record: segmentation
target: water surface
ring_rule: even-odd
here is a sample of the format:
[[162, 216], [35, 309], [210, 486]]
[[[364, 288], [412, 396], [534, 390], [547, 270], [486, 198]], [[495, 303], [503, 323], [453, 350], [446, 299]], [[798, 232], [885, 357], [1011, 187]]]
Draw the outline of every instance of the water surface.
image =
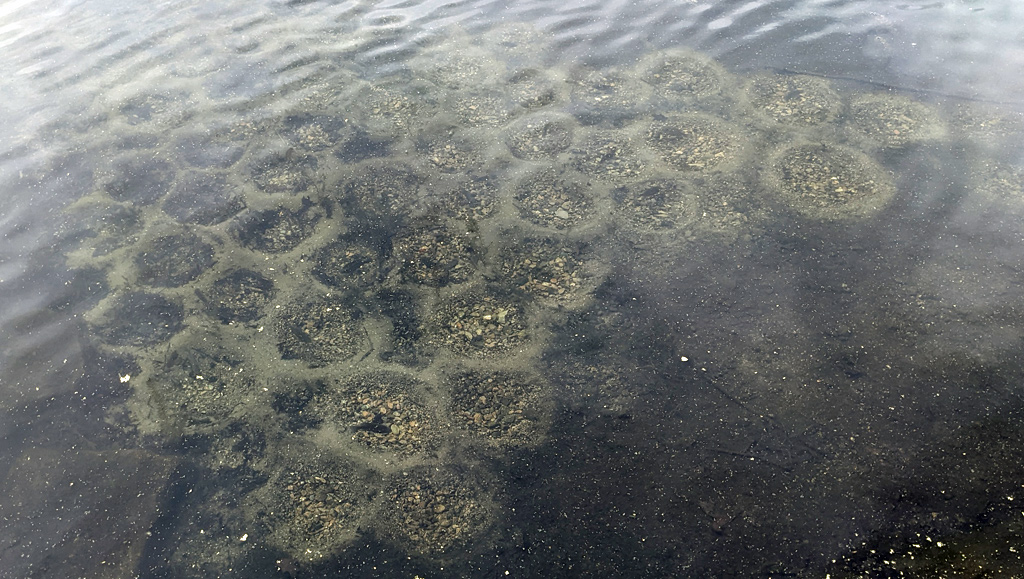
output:
[[674, 2], [270, 2], [120, 6], [99, 1], [0, 4], [0, 234], [0, 384], [2, 574], [21, 577], [623, 576], [628, 577], [1014, 576], [1024, 572], [1014, 538], [1020, 536], [1022, 203], [1019, 7], [1009, 2]]

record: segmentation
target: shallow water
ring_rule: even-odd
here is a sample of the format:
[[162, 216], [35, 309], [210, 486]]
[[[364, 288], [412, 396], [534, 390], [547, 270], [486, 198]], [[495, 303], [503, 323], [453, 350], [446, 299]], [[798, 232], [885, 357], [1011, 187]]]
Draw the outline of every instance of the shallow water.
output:
[[1020, 16], [1014, 2], [675, 2], [640, 3], [328, 2], [115, 5], [87, 2], [0, 3], [0, 234], [0, 435], [1, 574], [38, 577], [597, 576], [1019, 576], [1021, 465], [1021, 241], [1024, 237]]

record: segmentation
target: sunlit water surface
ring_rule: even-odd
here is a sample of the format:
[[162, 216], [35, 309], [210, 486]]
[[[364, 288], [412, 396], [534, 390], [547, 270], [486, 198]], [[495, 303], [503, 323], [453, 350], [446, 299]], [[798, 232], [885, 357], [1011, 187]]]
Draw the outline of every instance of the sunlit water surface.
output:
[[124, 5], [97, 1], [0, 3], [0, 528], [0, 575], [14, 577], [734, 577], [1021, 576], [1022, 382], [1024, 193], [1021, 10], [1017, 2], [969, 0], [927, 3], [674, 0], [670, 2], [171, 2]]

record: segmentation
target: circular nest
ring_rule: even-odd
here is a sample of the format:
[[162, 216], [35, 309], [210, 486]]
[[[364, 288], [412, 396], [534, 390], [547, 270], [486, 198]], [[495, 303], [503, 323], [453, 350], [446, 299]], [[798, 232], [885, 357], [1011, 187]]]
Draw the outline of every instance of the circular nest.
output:
[[514, 102], [521, 107], [529, 110], [538, 109], [558, 102], [561, 98], [555, 82], [542, 71], [531, 68], [525, 68], [515, 72], [509, 77], [505, 87]]
[[423, 54], [423, 60], [415, 65], [422, 76], [438, 86], [457, 91], [464, 91], [483, 86], [493, 85], [497, 79], [497, 72], [505, 67], [485, 54], [480, 52], [470, 57], [467, 44], [468, 39], [453, 39]]
[[214, 263], [214, 251], [211, 245], [202, 241], [198, 236], [191, 232], [162, 236], [147, 243], [149, 249], [140, 253], [135, 257], [136, 279], [141, 284], [158, 287], [178, 287], [194, 280]]
[[295, 147], [310, 151], [319, 151], [331, 148], [338, 142], [344, 140], [349, 130], [349, 124], [345, 119], [321, 114], [301, 113], [286, 116], [282, 122], [282, 131], [291, 144]]
[[545, 54], [550, 48], [551, 35], [542, 33], [529, 24], [524, 24], [521, 18], [504, 19], [501, 23], [489, 28], [487, 32], [474, 37], [473, 43], [477, 46], [505, 62], [514, 63], [535, 61], [537, 54]]
[[326, 285], [342, 289], [368, 289], [380, 281], [380, 257], [378, 251], [362, 244], [343, 239], [340, 239], [323, 247], [315, 254], [312, 272], [317, 279]]
[[195, 99], [186, 91], [167, 91], [163, 93], [145, 93], [132, 96], [121, 102], [117, 107], [119, 113], [128, 124], [135, 126], [153, 124], [168, 127], [178, 126], [194, 114], [195, 108]]
[[986, 201], [986, 204], [996, 203], [1006, 216], [1019, 213], [1024, 207], [1024, 169], [1013, 164], [991, 163], [985, 163], [982, 167], [973, 172], [973, 191]]
[[785, 150], [774, 159], [770, 173], [773, 184], [787, 202], [800, 212], [808, 216], [822, 218], [838, 218], [864, 216], [876, 213], [884, 207], [894, 194], [894, 188], [884, 170], [862, 153], [832, 145], [817, 144], [793, 146]]
[[521, 119], [512, 125], [507, 132], [505, 141], [513, 156], [519, 159], [528, 160], [538, 160], [552, 158], [567, 150], [572, 144], [574, 129], [571, 117], [559, 115], [543, 114], [545, 115], [534, 115]]
[[273, 283], [258, 273], [250, 270], [237, 270], [214, 282], [209, 296], [204, 296], [207, 305], [212, 307], [218, 318], [224, 323], [247, 322], [253, 322], [261, 316], [274, 295]]
[[480, 481], [470, 480], [460, 474], [447, 469], [440, 470], [432, 467], [418, 469], [395, 476], [385, 488], [383, 510], [380, 522], [386, 524], [382, 531], [411, 551], [426, 555], [439, 555], [457, 546], [463, 545], [485, 531], [493, 516], [491, 502], [480, 494], [483, 487]]
[[282, 154], [270, 155], [252, 163], [250, 169], [253, 181], [259, 189], [268, 194], [283, 194], [296, 195], [307, 191], [314, 182], [317, 174], [318, 161], [315, 156], [299, 154], [294, 148]]
[[653, 123], [647, 135], [648, 143], [670, 167], [679, 171], [698, 172], [727, 167], [735, 162], [741, 150], [740, 139], [721, 122], [713, 118], [696, 115], [687, 115]]
[[142, 205], [148, 205], [158, 200], [170, 191], [175, 178], [176, 170], [169, 162], [159, 158], [154, 154], [140, 152], [125, 156], [114, 165], [112, 174], [103, 187], [106, 193], [114, 200]]
[[363, 329], [353, 312], [339, 301], [325, 298], [316, 300], [304, 305], [297, 305], [286, 310], [278, 317], [276, 330], [279, 350], [284, 359], [296, 359], [304, 361], [311, 367], [320, 367], [332, 363], [349, 359], [364, 347], [366, 337]]
[[199, 169], [220, 168], [225, 169], [230, 167], [243, 157], [249, 139], [239, 138], [230, 131], [226, 130], [215, 131], [212, 135], [207, 131], [199, 129], [180, 137], [174, 144], [174, 149], [186, 165]]
[[578, 252], [551, 239], [536, 240], [532, 239], [518, 240], [515, 245], [505, 251], [502, 266], [502, 273], [511, 285], [538, 298], [566, 302], [576, 297], [583, 283], [582, 263], [577, 256]]
[[666, 96], [690, 100], [703, 98], [720, 93], [724, 85], [724, 72], [719, 65], [709, 58], [694, 52], [682, 51], [672, 51], [654, 55], [641, 64], [642, 78], [657, 90]]
[[500, 446], [532, 446], [539, 443], [547, 422], [547, 410], [544, 406], [543, 386], [538, 379], [532, 379], [528, 376], [514, 373], [487, 371], [480, 372], [472, 371], [451, 378], [451, 412], [455, 419], [456, 424]]
[[692, 189], [697, 196], [694, 226], [717, 233], [727, 233], [731, 235], [750, 232], [753, 223], [761, 212], [760, 199], [750, 193], [757, 188], [744, 176], [733, 173], [719, 173], [707, 177], [703, 177], [693, 180]]
[[1015, 139], [1020, 139], [1024, 133], [1024, 112], [1006, 110], [996, 106], [977, 103], [958, 103], [952, 114], [953, 121], [958, 131], [972, 137], [972, 144], [986, 148], [995, 148], [1003, 146]]
[[270, 533], [264, 537], [267, 543], [301, 562], [318, 562], [336, 554], [357, 537], [359, 524], [368, 506], [364, 482], [353, 476], [357, 465], [318, 459], [302, 461], [296, 468], [285, 468], [276, 473], [264, 487], [253, 494], [257, 503], [254, 509], [260, 525], [272, 521]]
[[493, 296], [471, 293], [447, 300], [428, 319], [428, 343], [443, 346], [458, 354], [473, 355], [487, 355], [506, 352], [522, 344], [526, 338], [525, 314], [521, 306], [511, 300], [497, 298]]
[[232, 231], [242, 245], [253, 250], [271, 254], [287, 252], [295, 248], [312, 234], [322, 215], [322, 210], [310, 204], [306, 204], [296, 212], [283, 208], [265, 210], [243, 215]]
[[629, 137], [612, 131], [602, 131], [585, 138], [581, 144], [573, 149], [573, 166], [582, 173], [597, 178], [615, 181], [635, 179], [641, 176], [645, 166], [637, 148]]
[[497, 127], [503, 125], [514, 116], [515, 112], [506, 94], [498, 91], [489, 91], [480, 93], [458, 94], [451, 98], [449, 107], [461, 126], [472, 127]]
[[684, 185], [677, 180], [665, 179], [653, 179], [617, 188], [613, 193], [613, 197], [617, 204], [619, 213], [635, 226], [652, 229], [670, 228], [690, 221], [695, 218], [696, 209], [692, 200], [686, 193]]
[[924, 104], [902, 96], [882, 94], [864, 96], [854, 100], [850, 105], [848, 125], [876, 146], [891, 148], [899, 148], [918, 143], [940, 139], [947, 135], [947, 129], [937, 113]]
[[424, 141], [420, 148], [427, 159], [436, 169], [444, 173], [465, 173], [480, 166], [482, 162], [481, 154], [484, 144], [459, 134], [454, 130], [444, 131], [445, 136], [433, 136]]
[[118, 295], [114, 298], [96, 326], [99, 334], [106, 343], [117, 346], [148, 346], [165, 341], [183, 328], [184, 311], [181, 305], [155, 293], [137, 291]]
[[472, 262], [472, 249], [468, 244], [465, 236], [457, 234], [442, 226], [434, 226], [425, 228], [414, 229], [393, 241], [393, 256], [398, 263], [403, 282], [438, 287], [466, 282], [472, 277], [475, 271]]
[[432, 118], [434, 106], [428, 97], [434, 90], [414, 84], [404, 83], [394, 89], [377, 85], [368, 85], [358, 92], [352, 100], [352, 107], [364, 111], [362, 122], [371, 137], [388, 139], [408, 137], [419, 124]]
[[165, 405], [165, 411], [192, 430], [215, 430], [228, 426], [234, 413], [252, 399], [257, 391], [255, 377], [251, 372], [243, 372], [243, 361], [222, 351], [217, 345], [200, 341], [194, 344], [186, 344], [175, 349], [166, 356], [160, 372], [149, 377], [147, 384], [152, 390], [153, 399]]
[[557, 229], [565, 229], [578, 224], [590, 217], [593, 211], [593, 205], [584, 185], [577, 181], [566, 178], [554, 169], [548, 169], [527, 177], [518, 183], [513, 194], [514, 203], [518, 209], [521, 217], [537, 225]]
[[499, 185], [498, 180], [492, 177], [477, 176], [456, 182], [451, 188], [438, 193], [440, 204], [448, 216], [469, 222], [471, 226], [477, 221], [491, 216], [495, 210], [495, 203], [498, 197]]
[[426, 178], [409, 167], [393, 163], [374, 164], [366, 168], [344, 185], [344, 192], [349, 203], [353, 205], [356, 211], [373, 215], [383, 213], [396, 216], [406, 216], [425, 205], [426, 194], [421, 193], [421, 187], [426, 183]]
[[64, 225], [85, 237], [76, 253], [82, 251], [86, 256], [99, 257], [138, 241], [138, 234], [143, 230], [143, 219], [141, 210], [131, 205], [126, 205], [91, 196], [81, 199], [70, 207], [68, 221]]
[[760, 75], [753, 78], [746, 87], [753, 105], [769, 117], [779, 122], [801, 125], [815, 125], [833, 121], [842, 111], [842, 99], [827, 80], [810, 76], [796, 75]]
[[429, 411], [420, 401], [417, 390], [421, 387], [417, 380], [398, 373], [388, 372], [375, 372], [346, 380], [318, 395], [311, 404], [311, 412], [327, 424], [344, 432], [350, 432], [352, 440], [373, 450], [394, 452], [405, 456], [421, 452], [435, 443], [437, 422]]
[[618, 127], [635, 120], [646, 107], [651, 91], [651, 87], [629, 75], [613, 71], [605, 71], [583, 70], [574, 75], [570, 82], [574, 115], [585, 125], [609, 124]]
[[181, 223], [207, 226], [223, 222], [243, 209], [245, 205], [238, 188], [228, 181], [226, 176], [217, 173], [194, 171], [187, 174], [175, 184], [171, 192], [162, 204], [163, 211]]

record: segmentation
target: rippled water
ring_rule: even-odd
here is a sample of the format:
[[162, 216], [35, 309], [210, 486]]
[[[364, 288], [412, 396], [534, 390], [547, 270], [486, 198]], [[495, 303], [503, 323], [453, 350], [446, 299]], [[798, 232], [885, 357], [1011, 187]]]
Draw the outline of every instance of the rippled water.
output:
[[325, 2], [120, 5], [96, 1], [0, 3], [0, 435], [0, 575], [18, 577], [620, 576], [625, 577], [1018, 576], [1021, 484], [1021, 241], [1024, 235], [1021, 7], [1011, 2], [958, 1], [896, 5], [871, 1], [674, 2]]

